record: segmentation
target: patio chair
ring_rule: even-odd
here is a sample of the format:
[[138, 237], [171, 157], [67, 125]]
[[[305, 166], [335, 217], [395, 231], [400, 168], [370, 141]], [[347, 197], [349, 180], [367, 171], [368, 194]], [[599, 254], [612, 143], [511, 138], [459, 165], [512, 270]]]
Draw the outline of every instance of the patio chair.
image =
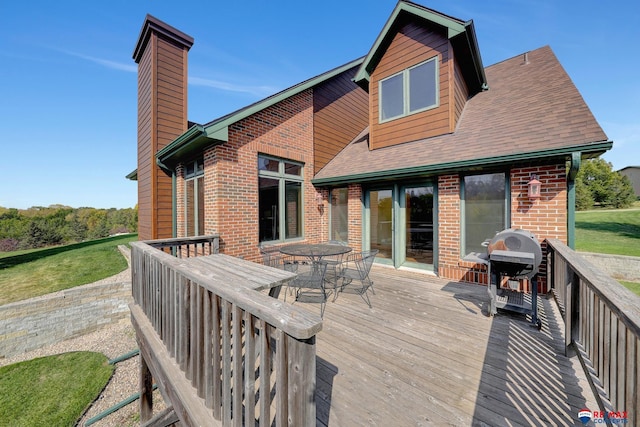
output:
[[358, 281], [361, 286], [354, 288], [354, 292], [360, 295], [370, 308], [372, 307], [368, 293], [369, 288], [374, 295], [373, 283], [369, 277], [369, 273], [376, 255], [380, 251], [376, 249], [365, 251], [348, 255], [343, 267], [337, 276], [342, 279], [342, 284], [338, 292], [344, 292], [344, 289]]
[[[321, 259], [326, 262], [327, 266], [326, 281], [332, 283], [333, 287], [334, 295], [336, 294], [337, 286], [338, 274], [341, 268], [342, 263], [344, 258], [344, 254], [339, 254], [341, 255], [326, 256]], [[347, 243], [342, 241], [336, 240], [330, 240], [325, 243], [330, 244], [336, 245], [347, 246]]]
[[281, 263], [282, 256], [277, 248], [261, 247], [260, 251], [263, 260], [263, 264], [269, 266], [276, 268], [282, 268]]
[[295, 302], [301, 302], [320, 303], [320, 314], [323, 318], [324, 311], [328, 296], [325, 286], [325, 276], [327, 269], [327, 263], [323, 261], [316, 261], [309, 265], [309, 270], [300, 272], [297, 277], [292, 280], [289, 285], [295, 292]]

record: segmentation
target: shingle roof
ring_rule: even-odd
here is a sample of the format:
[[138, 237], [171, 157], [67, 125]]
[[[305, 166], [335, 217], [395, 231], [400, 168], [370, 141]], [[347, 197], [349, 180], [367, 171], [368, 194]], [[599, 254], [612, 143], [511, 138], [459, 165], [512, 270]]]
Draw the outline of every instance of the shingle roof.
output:
[[314, 177], [314, 183], [325, 184], [354, 180], [407, 175], [419, 173], [432, 173], [514, 161], [566, 155], [574, 151], [591, 152], [602, 152], [610, 148], [611, 144], [573, 83], [549, 47], [546, 46], [527, 53], [528, 61], [524, 64], [524, 54], [485, 68], [489, 90], [477, 94], [468, 101], [454, 133], [369, 151], [368, 146], [368, 135], [366, 131], [348, 145]]

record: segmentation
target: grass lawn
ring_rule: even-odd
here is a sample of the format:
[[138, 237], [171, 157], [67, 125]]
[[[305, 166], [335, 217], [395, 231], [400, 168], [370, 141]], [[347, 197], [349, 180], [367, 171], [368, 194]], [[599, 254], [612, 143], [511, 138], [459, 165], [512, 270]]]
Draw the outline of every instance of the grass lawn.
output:
[[576, 212], [576, 250], [588, 252], [635, 256], [640, 257], [640, 208], [613, 210], [596, 210]]
[[[576, 250], [580, 251], [640, 257], [640, 209], [638, 201], [632, 209], [612, 210], [596, 210], [576, 212]], [[640, 283], [620, 281], [620, 283], [638, 295], [640, 295]]]
[[0, 368], [0, 418], [2, 425], [19, 427], [44, 426], [74, 426], [87, 408], [98, 396], [110, 379], [114, 369], [103, 354], [91, 352], [70, 352], [31, 360], [10, 365]]
[[110, 238], [70, 245], [44, 249], [0, 254], [0, 305], [22, 300], [81, 285], [91, 283], [118, 273], [126, 269], [128, 264], [116, 247], [138, 239], [136, 234], [130, 234]]

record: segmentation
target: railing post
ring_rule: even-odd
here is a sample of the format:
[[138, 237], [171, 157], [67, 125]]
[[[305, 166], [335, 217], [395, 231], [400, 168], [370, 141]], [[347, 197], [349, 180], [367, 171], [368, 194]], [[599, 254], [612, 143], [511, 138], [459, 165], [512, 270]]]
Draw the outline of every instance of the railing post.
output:
[[143, 423], [151, 419], [153, 415], [153, 394], [152, 383], [153, 381], [151, 373], [144, 357], [141, 354], [140, 361], [140, 421]]
[[288, 337], [288, 361], [289, 401], [288, 405], [289, 413], [289, 425], [298, 426], [314, 426], [316, 422], [315, 391], [316, 389], [316, 357], [315, 336], [305, 340], [300, 340]]

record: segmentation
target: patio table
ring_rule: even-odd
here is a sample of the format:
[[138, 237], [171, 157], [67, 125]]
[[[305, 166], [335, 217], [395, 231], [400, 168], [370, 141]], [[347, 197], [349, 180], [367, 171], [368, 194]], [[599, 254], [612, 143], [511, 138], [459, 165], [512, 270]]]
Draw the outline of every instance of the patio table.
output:
[[352, 251], [352, 247], [335, 244], [292, 244], [280, 247], [280, 252], [287, 255], [294, 256], [301, 256], [310, 258], [313, 261], [318, 261], [327, 256], [335, 256], [344, 254]]

